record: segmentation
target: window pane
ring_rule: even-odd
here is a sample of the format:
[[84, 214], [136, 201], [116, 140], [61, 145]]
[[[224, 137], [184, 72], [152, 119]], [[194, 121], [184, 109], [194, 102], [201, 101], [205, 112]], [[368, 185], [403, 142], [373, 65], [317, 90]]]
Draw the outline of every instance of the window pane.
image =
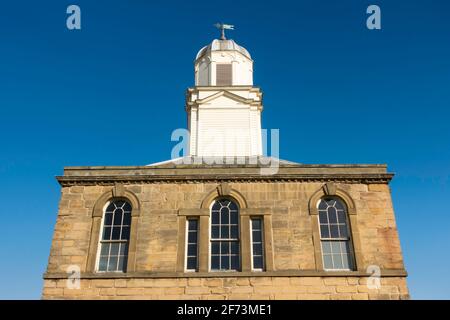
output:
[[220, 210], [221, 206], [220, 202], [218, 201], [216, 201], [213, 205], [212, 210], [214, 211], [216, 211]]
[[345, 253], [343, 257], [344, 263], [344, 265], [347, 265], [347, 268], [351, 270], [355, 269], [354, 268], [354, 260], [351, 248], [351, 244], [350, 241], [346, 241], [345, 244]]
[[223, 255], [221, 257], [221, 269], [224, 270], [228, 270], [230, 267], [230, 261], [229, 256]]
[[197, 241], [197, 232], [189, 232], [188, 235], [188, 242], [191, 243], [196, 243]]
[[236, 203], [231, 201], [228, 207], [231, 208], [229, 209], [236, 212], [238, 211], [238, 207]]
[[190, 219], [189, 221], [188, 230], [191, 231], [197, 231], [197, 220], [195, 219]]
[[256, 229], [261, 230], [262, 224], [262, 223], [260, 219], [252, 219], [252, 227], [254, 231]]
[[221, 238], [226, 239], [230, 238], [229, 237], [229, 227], [227, 226], [222, 226], [221, 229]]
[[340, 201], [336, 201], [335, 206], [338, 210], [345, 210], [345, 208], [342, 202]]
[[321, 235], [322, 238], [329, 238], [330, 236], [328, 225], [322, 225], [324, 224], [320, 225]]
[[324, 268], [327, 269], [333, 269], [333, 266], [332, 259], [331, 255], [324, 255], [323, 258]]
[[112, 235], [111, 239], [114, 240], [120, 240], [120, 234], [121, 228], [119, 227], [113, 227], [112, 230]]
[[327, 212], [325, 211], [319, 211], [319, 222], [323, 224], [324, 224], [328, 223]]
[[221, 245], [221, 252], [222, 256], [224, 254], [229, 254], [229, 247], [230, 249], [229, 245], [230, 246], [229, 242], [222, 242]]
[[258, 269], [262, 269], [263, 267], [263, 261], [262, 256], [256, 256], [258, 257], [254, 257], [253, 262], [253, 268]]
[[106, 212], [105, 214], [105, 218], [104, 225], [111, 225], [112, 223], [112, 213], [110, 212]]
[[238, 213], [236, 212], [231, 212], [230, 215], [230, 223], [233, 224], [237, 224], [239, 223], [238, 218]]
[[238, 241], [234, 241], [232, 242], [231, 243], [231, 253], [234, 254], [239, 254], [239, 243]]
[[119, 257], [118, 266], [118, 271], [124, 271], [125, 273], [126, 269], [125, 271], [126, 262], [126, 258], [125, 256], [121, 256]]
[[115, 208], [122, 208], [124, 206], [125, 202], [123, 201], [116, 201], [114, 202]]
[[113, 224], [117, 226], [123, 225], [122, 224], [122, 218], [123, 210], [119, 209], [116, 209], [114, 212], [114, 217]]
[[215, 270], [219, 270], [220, 268], [220, 260], [219, 256], [212, 256], [211, 259], [211, 269]]
[[335, 208], [333, 207], [329, 207], [328, 210], [328, 218], [330, 223], [337, 223], [337, 213]]
[[236, 239], [239, 237], [239, 230], [237, 225], [235, 226], [231, 226], [231, 238]]
[[197, 245], [195, 244], [189, 244], [188, 247], [188, 256], [196, 256], [197, 254]]
[[108, 271], [117, 271], [117, 269], [118, 257], [116, 256], [111, 256], [109, 260], [108, 267]]
[[129, 213], [125, 213], [123, 219], [123, 225], [131, 225], [131, 214]]
[[220, 212], [221, 218], [220, 217], [221, 221], [221, 224], [229, 224], [229, 209], [226, 207], [222, 207], [224, 208], [221, 208]]
[[342, 256], [339, 254], [334, 254], [332, 255], [333, 259], [334, 267], [333, 269], [343, 269]]
[[187, 260], [187, 269], [190, 270], [196, 270], [197, 268], [197, 258], [195, 257], [188, 257]]
[[218, 239], [219, 237], [219, 227], [217, 226], [212, 226], [212, 232], [211, 237], [215, 239]]
[[346, 221], [345, 212], [343, 211], [338, 211], [338, 219], [339, 223], [346, 223]]
[[231, 269], [234, 270], [238, 270], [239, 268], [239, 256], [237, 255], [233, 255], [231, 258]]
[[344, 225], [340, 225], [339, 227], [340, 237], [343, 238], [347, 238], [348, 236], [347, 231], [347, 227]]
[[112, 212], [114, 211], [116, 207], [115, 206], [113, 201], [112, 203], [110, 203], [105, 211], [106, 212]]
[[110, 244], [108, 243], [103, 243], [101, 246], [101, 251], [100, 255], [105, 256], [107, 256], [109, 253]]
[[213, 224], [218, 224], [220, 223], [219, 218], [219, 213], [217, 212], [212, 212], [211, 219], [212, 219], [211, 222]]
[[350, 248], [350, 244], [349, 241], [342, 241], [341, 244], [342, 252], [346, 254], [350, 253], [351, 252]]
[[343, 258], [343, 269], [350, 269], [350, 265], [349, 261], [348, 257], [349, 259], [348, 255], [345, 255], [341, 258]]
[[214, 254], [220, 254], [220, 243], [218, 242], [212, 242], [211, 247], [211, 253]]
[[334, 253], [339, 253], [341, 252], [340, 241], [330, 241], [331, 248], [331, 252]]
[[318, 207], [319, 210], [326, 210], [328, 206], [326, 202], [323, 200], [321, 200]]
[[119, 255], [127, 255], [128, 253], [128, 243], [121, 243], [120, 246]]
[[99, 262], [99, 266], [98, 270], [101, 271], [105, 271], [107, 270], [107, 266], [108, 256], [101, 256]]
[[259, 244], [253, 244], [253, 254], [256, 255], [262, 255], [262, 243], [257, 243]]
[[323, 254], [330, 254], [331, 252], [331, 245], [329, 241], [323, 241], [322, 244], [322, 248]]
[[110, 240], [111, 238], [111, 229], [113, 228], [109, 227], [104, 227], [102, 239], [105, 240]]
[[129, 240], [130, 231], [130, 227], [124, 227], [122, 228], [122, 232], [121, 239], [124, 240]]
[[338, 226], [334, 224], [332, 225], [330, 225], [331, 238], [339, 238], [339, 233]]
[[129, 204], [127, 201], [123, 207], [122, 207], [125, 212], [131, 212], [132, 209], [130, 204]]
[[110, 254], [112, 256], [117, 256], [119, 253], [119, 248], [120, 244], [118, 243], [111, 243], [111, 247]]
[[[323, 241], [322, 246], [324, 261], [324, 268], [329, 269], [348, 269], [353, 270], [353, 257], [350, 248], [350, 241]], [[328, 260], [332, 261], [332, 264], [326, 264]]]
[[253, 241], [256, 242], [262, 242], [262, 236], [260, 231], [253, 231], [252, 236]]

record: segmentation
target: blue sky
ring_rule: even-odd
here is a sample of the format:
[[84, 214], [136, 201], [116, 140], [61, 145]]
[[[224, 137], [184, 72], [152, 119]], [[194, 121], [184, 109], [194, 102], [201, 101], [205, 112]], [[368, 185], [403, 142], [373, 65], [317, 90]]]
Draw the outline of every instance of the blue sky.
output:
[[[169, 140], [172, 130], [186, 126], [184, 107], [184, 90], [193, 84], [193, 60], [198, 50], [219, 35], [212, 25], [219, 21], [235, 24], [237, 29], [229, 33], [231, 38], [248, 49], [254, 58], [255, 82], [264, 92], [263, 128], [280, 128], [280, 158], [303, 163], [385, 163], [396, 175], [391, 184], [393, 199], [411, 294], [414, 299], [450, 299], [450, 212], [448, 204], [450, 192], [450, 130], [448, 125], [450, 101], [450, 2], [446, 1], [255, 1], [75, 1], [10, 1], [2, 4], [0, 16], [0, 179], [2, 240], [0, 246], [0, 299], [39, 299], [61, 191], [54, 177], [61, 174], [65, 165], [142, 165], [168, 159], [174, 143]], [[366, 9], [369, 4], [379, 4], [382, 14], [382, 30], [370, 31], [365, 27]], [[82, 12], [82, 31], [69, 31], [66, 27], [66, 7], [78, 3]]]

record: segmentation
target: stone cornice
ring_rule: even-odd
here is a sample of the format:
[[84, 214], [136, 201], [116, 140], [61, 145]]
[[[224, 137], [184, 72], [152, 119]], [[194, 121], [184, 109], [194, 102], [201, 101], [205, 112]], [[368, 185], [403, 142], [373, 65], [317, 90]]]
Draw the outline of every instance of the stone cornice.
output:
[[375, 183], [380, 183], [387, 184], [393, 177], [393, 173], [376, 173], [372, 174], [369, 173], [365, 174], [276, 174], [272, 175], [250, 174], [185, 174], [163, 175], [116, 175], [94, 176], [57, 176], [57, 179], [62, 187], [77, 185], [114, 185], [115, 183], [132, 184], [172, 183], [209, 183], [232, 182], [305, 182], [325, 182], [354, 183], [362, 183], [366, 184]]
[[[192, 109], [198, 108], [204, 104], [208, 103], [222, 96], [224, 96], [228, 98], [244, 105], [244, 106], [257, 108], [257, 109], [262, 111], [263, 108], [262, 103], [262, 93], [259, 88], [252, 87], [248, 86], [226, 87], [221, 87], [214, 86], [210, 87], [198, 87], [187, 89], [185, 109], [188, 113]], [[246, 91], [253, 92], [257, 93], [257, 99], [247, 98], [243, 97], [232, 92], [233, 91]], [[191, 97], [194, 93], [198, 95], [199, 90], [204, 91], [211, 91], [216, 92], [209, 96], [199, 99], [192, 100]], [[208, 108], [212, 108], [212, 106], [208, 105]], [[218, 109], [223, 109], [219, 107]]]
[[[281, 270], [283, 271], [259, 272], [186, 272], [139, 272], [117, 273], [82, 273], [80, 276], [81, 279], [125, 279], [148, 278], [189, 278], [242, 277], [369, 277], [374, 274], [358, 271], [328, 271], [306, 270]], [[407, 277], [408, 275], [405, 269], [386, 269], [381, 271], [381, 277]], [[52, 279], [68, 279], [68, 273], [44, 273], [43, 278], [47, 280]]]

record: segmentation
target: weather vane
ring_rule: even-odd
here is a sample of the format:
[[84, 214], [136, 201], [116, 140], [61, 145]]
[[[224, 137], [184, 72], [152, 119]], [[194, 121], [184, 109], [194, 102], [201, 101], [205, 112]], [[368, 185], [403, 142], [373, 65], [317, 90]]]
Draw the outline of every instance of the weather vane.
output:
[[225, 33], [225, 29], [232, 30], [234, 30], [234, 25], [232, 25], [221, 23], [216, 23], [214, 26], [219, 29], [221, 30], [221, 40], [226, 40]]

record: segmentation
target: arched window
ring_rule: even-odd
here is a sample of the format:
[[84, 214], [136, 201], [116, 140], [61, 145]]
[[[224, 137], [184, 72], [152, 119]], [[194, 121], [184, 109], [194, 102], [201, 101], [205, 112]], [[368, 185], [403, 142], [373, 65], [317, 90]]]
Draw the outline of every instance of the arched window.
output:
[[347, 216], [347, 212], [345, 204], [340, 200], [336, 198], [324, 198], [319, 201], [318, 208], [322, 253], [324, 270], [354, 270], [355, 266], [349, 226]]
[[129, 240], [130, 238], [131, 214], [132, 207], [127, 201], [121, 200], [112, 200], [107, 206], [104, 214], [102, 231], [100, 239], [100, 252], [98, 262], [98, 271], [113, 272], [126, 272], [127, 264]]
[[238, 205], [233, 201], [229, 199], [218, 199], [213, 204], [211, 210], [211, 234], [210, 238], [211, 242], [210, 251], [211, 270], [218, 271], [236, 271], [240, 269], [240, 250], [239, 227], [239, 212]]

